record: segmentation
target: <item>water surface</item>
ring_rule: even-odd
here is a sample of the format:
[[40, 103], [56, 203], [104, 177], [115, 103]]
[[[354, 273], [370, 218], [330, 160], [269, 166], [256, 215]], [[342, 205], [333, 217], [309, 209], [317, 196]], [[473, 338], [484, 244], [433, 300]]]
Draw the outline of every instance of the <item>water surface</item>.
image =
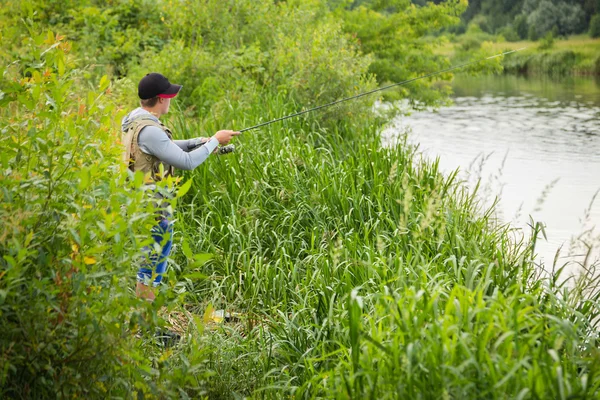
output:
[[482, 179], [481, 197], [489, 203], [498, 195], [500, 199], [497, 214], [500, 219], [526, 231], [530, 217], [545, 224], [547, 241], [542, 240], [537, 247], [539, 261], [550, 271], [556, 252], [561, 247], [559, 266], [567, 261], [580, 260], [586, 243], [595, 245], [595, 258], [600, 246], [600, 194], [594, 201], [594, 196], [600, 189], [600, 85], [592, 78], [571, 78], [554, 81], [550, 79], [509, 76], [489, 76], [485, 77], [458, 77], [454, 83], [454, 104], [435, 111], [431, 110], [397, 118], [385, 134], [388, 140], [409, 128], [409, 142], [417, 144], [425, 156], [431, 158], [439, 157], [442, 169], [447, 172], [459, 168], [462, 177], [473, 185], [478, 178]]

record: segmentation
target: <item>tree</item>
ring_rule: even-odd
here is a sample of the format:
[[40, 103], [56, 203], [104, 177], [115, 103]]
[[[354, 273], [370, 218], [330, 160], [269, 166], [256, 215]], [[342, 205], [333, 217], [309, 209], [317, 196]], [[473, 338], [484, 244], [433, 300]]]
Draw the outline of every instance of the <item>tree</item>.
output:
[[527, 18], [525, 15], [521, 14], [516, 17], [513, 24], [515, 30], [520, 39], [526, 39], [528, 34], [528, 31], [529, 27], [527, 23]]
[[529, 25], [530, 38], [536, 37], [538, 38], [555, 29], [558, 35], [564, 36], [575, 33], [579, 33], [585, 30], [585, 17], [582, 9], [579, 4], [569, 4], [564, 1], [538, 0], [526, 0], [523, 6], [523, 14], [528, 15], [527, 22]]
[[589, 34], [592, 38], [596, 38], [600, 37], [600, 14], [596, 14], [591, 18], [590, 25]]
[[[441, 69], [448, 65], [447, 60], [435, 54], [433, 50], [445, 40], [440, 37], [427, 36], [429, 32], [434, 32], [457, 23], [460, 15], [467, 7], [466, 1], [462, 0], [447, 1], [437, 5], [431, 2], [422, 7], [413, 5], [409, 1], [395, 0], [375, 0], [367, 2], [363, 2], [361, 6], [355, 8], [351, 5], [337, 11], [344, 22], [344, 30], [357, 38], [364, 53], [372, 55], [374, 59], [368, 70], [376, 76], [379, 83], [398, 82], [426, 72], [430, 72]], [[412, 100], [424, 103], [434, 103], [442, 98], [437, 90], [430, 90], [431, 83], [424, 80], [400, 89], [402, 97], [408, 97]]]

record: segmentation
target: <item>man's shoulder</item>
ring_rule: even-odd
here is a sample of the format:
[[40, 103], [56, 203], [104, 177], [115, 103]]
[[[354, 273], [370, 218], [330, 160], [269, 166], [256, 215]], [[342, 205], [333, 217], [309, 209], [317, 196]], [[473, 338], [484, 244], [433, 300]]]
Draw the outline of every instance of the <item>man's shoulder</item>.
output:
[[132, 126], [133, 130], [138, 132], [138, 136], [142, 136], [141, 135], [143, 131], [145, 137], [147, 133], [152, 133], [155, 135], [168, 135], [166, 127], [162, 123], [151, 116], [149, 116], [153, 118], [149, 118], [144, 116], [139, 119], [134, 120]]
[[168, 136], [165, 127], [157, 123], [148, 123], [140, 125], [138, 137], [142, 137], [142, 136], [146, 137], [150, 136], [154, 137], [158, 136], [162, 137], [163, 136]]

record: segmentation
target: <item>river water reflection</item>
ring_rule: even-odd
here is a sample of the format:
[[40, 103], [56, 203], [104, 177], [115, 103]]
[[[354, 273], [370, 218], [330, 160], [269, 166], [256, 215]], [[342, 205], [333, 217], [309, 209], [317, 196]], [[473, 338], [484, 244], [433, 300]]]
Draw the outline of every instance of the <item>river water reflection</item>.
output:
[[408, 141], [417, 144], [426, 157], [434, 158], [439, 156], [442, 169], [446, 172], [459, 168], [462, 177], [472, 185], [480, 176], [483, 188], [481, 195], [489, 203], [496, 195], [500, 197], [497, 213], [499, 218], [525, 230], [530, 217], [546, 225], [547, 241], [542, 240], [538, 245], [538, 261], [544, 262], [544, 268], [550, 271], [557, 249], [563, 245], [558, 264], [579, 259], [583, 251], [582, 240], [595, 245], [594, 259], [598, 256], [600, 244], [600, 195], [593, 201], [595, 195], [600, 189], [600, 85], [592, 78], [568, 78], [559, 82], [548, 79], [510, 76], [491, 76], [479, 78], [458, 77], [454, 83], [454, 105], [434, 111], [417, 112], [409, 116], [398, 117], [384, 135], [389, 139], [410, 128]]

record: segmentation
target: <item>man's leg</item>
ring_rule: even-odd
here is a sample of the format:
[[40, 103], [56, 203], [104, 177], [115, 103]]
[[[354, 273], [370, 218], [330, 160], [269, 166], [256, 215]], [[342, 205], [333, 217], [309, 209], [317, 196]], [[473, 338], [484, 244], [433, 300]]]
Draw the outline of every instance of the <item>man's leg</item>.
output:
[[[155, 300], [156, 288], [162, 280], [162, 276], [166, 272], [167, 266], [167, 260], [172, 248], [172, 238], [173, 230], [172, 225], [168, 219], [162, 219], [157, 226], [152, 229], [152, 236], [154, 240], [161, 248], [160, 254], [157, 253], [154, 247], [149, 247], [144, 249], [148, 257], [146, 264], [140, 267], [137, 276], [136, 295], [141, 298], [151, 301]], [[156, 274], [155, 279], [151, 282], [153, 274]]]

